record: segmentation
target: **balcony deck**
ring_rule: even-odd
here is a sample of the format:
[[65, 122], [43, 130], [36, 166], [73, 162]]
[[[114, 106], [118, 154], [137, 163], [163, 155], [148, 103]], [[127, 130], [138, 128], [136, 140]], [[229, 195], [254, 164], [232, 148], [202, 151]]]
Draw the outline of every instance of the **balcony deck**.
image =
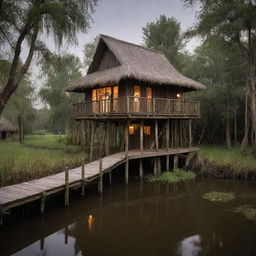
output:
[[149, 119], [162, 118], [178, 118], [182, 119], [199, 118], [200, 116], [200, 101], [191, 101], [180, 99], [151, 98], [141, 97], [134, 97], [128, 96], [126, 97], [121, 97], [112, 99], [108, 99], [93, 101], [88, 101], [76, 103], [73, 104], [72, 115], [74, 119], [110, 119], [141, 118]]

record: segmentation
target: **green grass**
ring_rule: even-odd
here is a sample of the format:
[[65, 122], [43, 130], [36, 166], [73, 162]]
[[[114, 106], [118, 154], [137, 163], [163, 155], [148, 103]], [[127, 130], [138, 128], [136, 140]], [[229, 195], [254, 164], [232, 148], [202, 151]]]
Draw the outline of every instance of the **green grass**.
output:
[[[227, 149], [223, 147], [219, 146], [200, 146], [200, 152], [199, 150], [200, 157], [204, 160], [209, 161], [207, 162], [215, 165], [216, 169], [220, 169], [224, 172], [226, 172], [227, 176], [242, 177], [247, 177], [248, 173], [252, 174], [256, 174], [256, 158], [251, 154], [246, 153], [239, 150], [239, 148]], [[207, 172], [207, 167], [210, 171], [211, 167], [204, 163], [206, 167], [204, 171]]]
[[70, 167], [74, 167], [80, 164], [82, 157], [86, 157], [85, 153], [79, 146], [66, 145], [66, 136], [42, 135], [43, 136], [38, 135], [36, 136], [29, 136], [25, 138], [25, 143], [21, 145], [17, 142], [12, 141], [0, 142], [0, 186], [4, 186], [45, 176], [62, 171], [64, 165]]
[[213, 191], [208, 193], [207, 193], [203, 195], [203, 198], [209, 201], [214, 202], [227, 202], [231, 200], [235, 199], [235, 197], [234, 193], [221, 192]]
[[254, 205], [243, 205], [238, 207], [237, 207], [232, 210], [235, 212], [240, 213], [244, 215], [247, 219], [251, 220], [256, 221], [256, 206]]
[[149, 182], [162, 182], [171, 183], [175, 183], [183, 181], [192, 180], [196, 178], [196, 174], [190, 171], [185, 171], [177, 168], [170, 172], [165, 172], [159, 176], [149, 176], [148, 179]]

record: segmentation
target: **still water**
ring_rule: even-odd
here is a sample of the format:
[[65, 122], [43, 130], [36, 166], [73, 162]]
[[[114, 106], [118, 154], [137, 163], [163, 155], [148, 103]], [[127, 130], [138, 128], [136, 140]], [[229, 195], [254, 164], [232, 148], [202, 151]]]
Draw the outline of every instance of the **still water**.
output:
[[[0, 229], [0, 255], [20, 255], [24, 256], [37, 255], [81, 255], [85, 256], [96, 255], [185, 255], [233, 255], [256, 255], [256, 223], [246, 219], [242, 214], [232, 212], [232, 208], [243, 204], [256, 204], [256, 185], [231, 181], [209, 180], [170, 185], [155, 183], [142, 183], [134, 182], [127, 187], [120, 183], [105, 188], [103, 197], [97, 196], [94, 190], [90, 192], [85, 199], [73, 196], [70, 208], [66, 209], [58, 201], [54, 207], [51, 203], [43, 217], [34, 214], [30, 216], [9, 219]], [[227, 203], [210, 202], [201, 198], [203, 194], [211, 191], [217, 191], [234, 192], [237, 198]]]

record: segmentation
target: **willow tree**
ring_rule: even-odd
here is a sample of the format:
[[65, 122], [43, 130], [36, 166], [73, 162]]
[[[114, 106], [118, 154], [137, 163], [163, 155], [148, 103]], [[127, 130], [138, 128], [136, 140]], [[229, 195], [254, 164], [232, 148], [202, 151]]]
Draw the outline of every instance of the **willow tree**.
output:
[[[35, 51], [45, 52], [46, 48], [45, 42], [43, 40], [46, 36], [50, 36], [54, 38], [55, 44], [60, 47], [64, 41], [71, 45], [77, 41], [77, 32], [85, 32], [88, 27], [91, 20], [91, 14], [94, 10], [97, 0], [15, 0], [0, 0], [0, 47], [8, 51], [11, 56], [11, 66], [7, 82], [0, 93], [0, 117], [6, 104], [15, 90], [16, 90], [29, 67]], [[18, 64], [20, 57], [26, 55], [24, 63], [20, 68]], [[27, 43], [27, 47], [23, 46]], [[29, 49], [25, 53], [24, 50]]]
[[[256, 148], [256, 72], [256, 0], [228, 0], [230, 1], [222, 0], [184, 0], [190, 5], [199, 2], [200, 4], [200, 8], [197, 25], [190, 31], [190, 35], [199, 35], [206, 39], [210, 37], [217, 37], [227, 44], [235, 44], [243, 54], [246, 61], [249, 75], [248, 83], [249, 97], [249, 120], [246, 131], [249, 129], [249, 125], [251, 122], [251, 127], [254, 139], [252, 141], [252, 145]], [[247, 134], [245, 130], [245, 137]]]

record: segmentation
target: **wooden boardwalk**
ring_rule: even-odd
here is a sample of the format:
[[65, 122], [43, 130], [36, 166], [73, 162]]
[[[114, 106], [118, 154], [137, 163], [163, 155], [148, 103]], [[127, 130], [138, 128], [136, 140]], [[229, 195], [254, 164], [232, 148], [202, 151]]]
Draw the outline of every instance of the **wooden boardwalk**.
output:
[[[60, 173], [34, 180], [0, 188], [0, 214], [14, 207], [28, 203], [56, 193], [65, 190], [65, 171]], [[85, 182], [88, 183], [100, 177], [100, 161], [99, 159], [84, 165], [85, 170], [84, 175], [85, 180], [82, 180], [82, 166], [69, 170], [69, 188], [81, 187]], [[179, 148], [177, 149], [159, 149], [159, 151], [149, 150], [143, 152], [143, 154], [138, 150], [130, 150], [128, 154], [128, 160], [172, 155], [185, 154], [198, 151], [198, 148]], [[115, 168], [126, 161], [126, 157], [125, 152], [119, 152], [102, 158], [102, 174], [110, 172]]]

